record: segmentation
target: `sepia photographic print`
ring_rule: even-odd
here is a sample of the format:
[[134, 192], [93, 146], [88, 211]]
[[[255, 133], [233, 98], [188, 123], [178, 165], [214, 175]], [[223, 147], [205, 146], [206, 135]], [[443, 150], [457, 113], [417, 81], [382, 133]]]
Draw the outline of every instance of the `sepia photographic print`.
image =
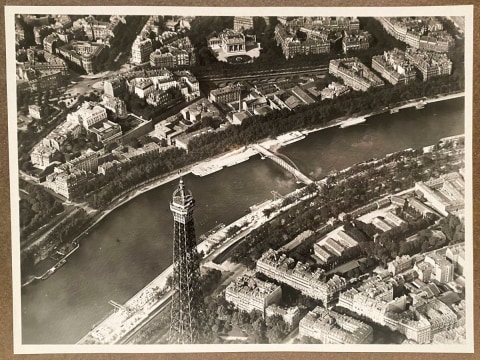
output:
[[372, 8], [59, 7], [5, 7], [12, 234], [14, 349], [16, 353], [303, 351], [325, 352], [346, 351], [371, 352], [473, 352], [472, 84], [473, 6]]

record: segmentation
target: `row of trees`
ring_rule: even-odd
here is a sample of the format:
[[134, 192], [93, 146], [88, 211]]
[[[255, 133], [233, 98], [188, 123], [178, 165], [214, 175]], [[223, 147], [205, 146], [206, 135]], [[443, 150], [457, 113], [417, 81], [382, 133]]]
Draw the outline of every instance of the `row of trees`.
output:
[[156, 177], [165, 174], [182, 167], [190, 163], [187, 153], [183, 150], [175, 148], [171, 148], [158, 154], [149, 154], [141, 158], [138, 158], [133, 161], [124, 163], [115, 171], [106, 175], [99, 175], [92, 177], [86, 185], [83, 192], [92, 194], [86, 199], [92, 207], [99, 208], [103, 208], [109, 204], [112, 200], [124, 192]]
[[255, 116], [246, 120], [239, 126], [231, 126], [221, 132], [211, 133], [197, 137], [190, 142], [189, 149], [194, 150], [206, 157], [226, 151], [233, 146], [240, 146], [257, 141], [263, 138], [278, 135], [289, 131], [326, 125], [332, 119], [359, 114], [371, 113], [390, 105], [393, 99], [408, 99], [432, 96], [436, 94], [457, 91], [462, 89], [458, 84], [451, 82], [448, 76], [435, 78], [428, 82], [416, 81], [412, 82], [407, 85], [387, 86], [371, 89], [365, 93], [359, 92], [352, 92], [333, 100], [328, 99], [309, 106], [304, 106], [295, 111], [282, 110], [274, 112], [264, 116]]
[[94, 206], [99, 207], [104, 206], [119, 192], [127, 189], [150, 178], [194, 162], [199, 161], [259, 140], [266, 137], [278, 135], [293, 130], [313, 127], [326, 124], [331, 119], [358, 113], [364, 113], [379, 109], [387, 105], [395, 98], [416, 98], [442, 92], [458, 90], [457, 86], [449, 81], [447, 77], [440, 77], [427, 82], [413, 82], [407, 85], [389, 86], [379, 89], [372, 89], [365, 93], [353, 92], [334, 100], [326, 100], [310, 106], [305, 106], [293, 112], [286, 110], [276, 111], [263, 117], [257, 116], [246, 120], [239, 126], [230, 126], [224, 130], [205, 134], [194, 138], [190, 141], [188, 154], [182, 154], [176, 153], [179, 159], [169, 156], [170, 151], [154, 159], [149, 171], [145, 174], [132, 176], [133, 168], [143, 167], [143, 164], [126, 166], [117, 174], [116, 181], [118, 187], [115, 191], [102, 180], [95, 180], [90, 187], [92, 190], [101, 189], [97, 195]]
[[259, 311], [253, 311], [249, 313], [236, 308], [225, 300], [223, 294], [213, 297], [206, 298], [206, 311], [205, 338], [205, 343], [221, 343], [225, 341], [220, 336], [226, 336], [235, 327], [248, 337], [247, 341], [250, 343], [280, 343], [291, 330], [291, 327], [285, 322], [281, 316], [274, 316], [264, 319], [263, 314]]
[[21, 266], [22, 278], [30, 274], [34, 271], [34, 265], [48, 256], [55, 247], [58, 247], [70, 240], [86, 228], [90, 219], [87, 213], [82, 209], [78, 209], [52, 229], [43, 239], [41, 242], [28, 248], [21, 253]]
[[123, 62], [118, 59], [121, 55], [125, 59], [129, 59], [131, 52], [131, 47], [133, 42], [147, 21], [149, 16], [126, 16], [125, 19], [126, 23], [124, 24], [120, 22], [119, 26], [119, 30], [113, 39], [111, 39], [111, 45], [108, 51], [105, 61], [97, 65], [97, 70], [99, 71], [119, 69]]
[[[232, 260], [253, 268], [257, 259], [269, 248], [277, 249], [306, 229], [317, 229], [332, 217], [336, 218], [342, 212], [348, 212], [393, 192], [409, 188], [417, 181], [425, 181], [428, 176], [425, 171], [428, 167], [423, 160], [430, 157], [438, 157], [434, 154], [423, 154], [419, 152], [412, 152], [409, 157], [405, 157], [393, 163], [391, 168], [384, 166], [382, 161], [356, 165], [346, 172], [330, 175], [327, 182], [315, 199], [303, 202], [280, 215], [275, 219], [254, 230], [247, 237], [234, 251], [232, 255]], [[377, 231], [370, 225], [362, 224], [357, 220], [352, 225], [346, 224], [346, 231], [359, 241], [363, 242], [362, 251], [352, 255], [351, 260], [357, 256], [368, 255], [375, 255], [385, 263], [401, 254], [419, 252], [421, 248], [416, 247], [414, 242], [406, 242], [404, 237], [432, 224], [432, 220], [422, 219], [407, 226], [407, 230], [393, 240], [386, 235], [382, 236], [375, 245], [372, 240]], [[439, 163], [438, 173], [445, 173], [453, 170]], [[462, 228], [452, 221], [452, 228], [458, 229], [457, 233]], [[439, 241], [433, 246], [438, 247], [443, 244]], [[456, 239], [461, 235], [457, 234]]]
[[20, 238], [22, 243], [26, 240], [28, 236], [41, 227], [46, 224], [58, 213], [63, 211], [63, 205], [53, 196], [49, 193], [41, 186], [32, 184], [20, 179], [19, 181], [19, 185], [22, 190], [20, 194]]
[[459, 243], [465, 241], [465, 224], [456, 216], [450, 214], [445, 218], [443, 218], [440, 222], [441, 227], [441, 231], [445, 234], [448, 240], [449, 244]]
[[[221, 276], [221, 272], [210, 268], [200, 279], [203, 297], [194, 300], [204, 302], [202, 314], [194, 314], [201, 317], [200, 340], [201, 343], [212, 343], [235, 342], [230, 340], [225, 340], [221, 337], [227, 336], [235, 328], [246, 336], [250, 343], [279, 343], [288, 333], [292, 329], [278, 316], [269, 317], [265, 321], [261, 312], [255, 311], [248, 313], [237, 309], [230, 303], [225, 300], [223, 293], [213, 296], [209, 294], [217, 287]], [[135, 335], [134, 343], [157, 343], [163, 339], [168, 330], [170, 319], [170, 311], [164, 311], [143, 328]]]
[[[426, 164], [433, 164], [424, 159], [434, 157], [439, 171], [448, 171], [452, 169], [443, 167], [448, 159], [438, 163], [439, 156], [414, 152], [408, 154], [401, 152], [398, 156], [394, 155], [387, 160], [404, 158], [397, 161], [394, 169], [383, 166], [383, 161], [375, 163], [361, 164], [352, 167], [349, 171], [330, 176], [318, 199], [314, 199], [312, 207], [302, 204], [303, 208], [295, 207], [287, 211], [277, 219], [252, 232], [246, 240], [233, 252], [233, 260], [252, 267], [261, 254], [269, 248], [278, 248], [306, 229], [317, 229], [331, 217], [336, 217], [341, 211], [349, 211], [385, 194], [400, 189], [411, 187], [415, 181], [426, 180], [428, 174], [424, 171], [429, 168]], [[86, 191], [96, 192], [88, 199], [91, 205], [98, 208], [104, 207], [114, 198], [131, 187], [155, 177], [185, 165], [200, 157], [196, 152], [187, 153], [178, 149], [170, 149], [157, 156], [147, 156], [134, 162], [126, 164], [120, 173], [97, 177], [91, 180]], [[385, 261], [387, 254], [383, 250], [379, 250]], [[403, 251], [410, 251], [405, 244]], [[362, 173], [361, 177], [352, 175]]]

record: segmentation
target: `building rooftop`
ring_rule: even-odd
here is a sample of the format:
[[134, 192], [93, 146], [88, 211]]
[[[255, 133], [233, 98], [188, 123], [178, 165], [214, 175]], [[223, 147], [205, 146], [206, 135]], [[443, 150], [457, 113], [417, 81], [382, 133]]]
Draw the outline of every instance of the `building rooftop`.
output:
[[426, 68], [436, 66], [453, 66], [451, 61], [446, 53], [442, 53], [423, 50], [418, 49], [407, 46], [406, 53], [418, 66]]
[[261, 263], [274, 267], [280, 273], [284, 273], [304, 282], [308, 283], [314, 288], [332, 290], [341, 288], [345, 283], [345, 279], [336, 275], [333, 276], [330, 280], [326, 281], [325, 271], [319, 268], [313, 272], [309, 264], [305, 264], [301, 262], [297, 262], [292, 258], [287, 257], [285, 254], [281, 254], [272, 249], [268, 249], [257, 262], [257, 269]]
[[374, 86], [379, 86], [384, 85], [384, 82], [372, 71], [355, 57], [348, 58], [343, 58], [330, 60], [330, 68], [332, 68], [332, 65], [336, 67], [344, 73], [351, 77], [364, 80]]
[[449, 261], [442, 255], [435, 253], [429, 253], [425, 258], [426, 261], [430, 259], [432, 261], [437, 265], [440, 266], [452, 266], [452, 263]]
[[336, 241], [335, 240], [331, 238], [327, 238], [325, 241], [325, 244], [336, 250], [340, 252], [343, 252], [345, 249], [345, 247], [344, 247]]
[[342, 343], [349, 343], [353, 344], [358, 343], [363, 343], [374, 330], [368, 325], [360, 321], [346, 315], [343, 315], [336, 312], [327, 310], [317, 306], [313, 311], [311, 311], [301, 320], [301, 324], [312, 328], [322, 333], [335, 338], [335, 340], [339, 341]]
[[56, 152], [56, 150], [46, 146], [40, 145], [38, 145], [33, 148], [32, 154], [36, 154], [45, 156], [49, 156]]
[[295, 87], [291, 89], [292, 93], [298, 97], [304, 103], [309, 105], [315, 103], [315, 100], [308, 95], [305, 91], [298, 86], [295, 86]]
[[260, 106], [255, 108], [254, 111], [256, 113], [261, 116], [266, 115], [274, 111], [267, 105], [263, 105], [265, 106]]
[[421, 261], [414, 264], [415, 268], [416, 268], [420, 271], [426, 271], [430, 270], [430, 272], [433, 268], [431, 264], [427, 262], [423, 261]]
[[240, 88], [236, 86], [233, 86], [229, 85], [224, 87], [211, 90], [210, 94], [217, 96], [220, 95], [232, 92], [233, 91], [240, 91]]
[[252, 272], [246, 272], [237, 278], [227, 286], [227, 291], [244, 294], [254, 298], [262, 299], [271, 294], [279, 289], [279, 286], [273, 283], [261, 280], [255, 277]]

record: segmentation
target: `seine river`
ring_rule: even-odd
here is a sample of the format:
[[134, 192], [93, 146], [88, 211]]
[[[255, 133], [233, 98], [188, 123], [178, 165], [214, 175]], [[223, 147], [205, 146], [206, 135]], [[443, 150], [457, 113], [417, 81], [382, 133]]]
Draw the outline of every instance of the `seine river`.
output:
[[[169, 209], [169, 201], [178, 181], [174, 181], [144, 193], [114, 211], [99, 223], [81, 242], [81, 246], [68, 260], [67, 264], [45, 281], [38, 281], [22, 289], [22, 340], [24, 344], [74, 344], [112, 309], [108, 301], [124, 302], [172, 263], [172, 218]], [[382, 114], [369, 118], [366, 123], [343, 129], [332, 128], [310, 134], [306, 139], [283, 148], [281, 152], [294, 161], [303, 172], [318, 180], [333, 170], [339, 170], [359, 162], [407, 148], [417, 148], [435, 143], [440, 138], [464, 133], [464, 100], [461, 98], [427, 105], [424, 110], [406, 109], [396, 114]], [[227, 224], [242, 216], [251, 205], [272, 198], [272, 189], [284, 195], [296, 188], [292, 177], [271, 161], [255, 157], [248, 161], [202, 178], [191, 175], [185, 177], [186, 186], [192, 190], [197, 206], [195, 216], [197, 236], [207, 231], [219, 223]]]

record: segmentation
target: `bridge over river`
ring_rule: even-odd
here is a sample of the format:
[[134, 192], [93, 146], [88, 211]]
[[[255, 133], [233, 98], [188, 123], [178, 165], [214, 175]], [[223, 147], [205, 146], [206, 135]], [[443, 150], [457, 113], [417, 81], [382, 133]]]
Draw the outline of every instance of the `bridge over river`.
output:
[[267, 149], [261, 145], [257, 144], [253, 144], [252, 147], [262, 155], [273, 160], [275, 162], [288, 171], [299, 181], [304, 183], [308, 185], [314, 182], [314, 181], [301, 172], [296, 166], [293, 161], [292, 161], [287, 157], [283, 155], [276, 154]]

